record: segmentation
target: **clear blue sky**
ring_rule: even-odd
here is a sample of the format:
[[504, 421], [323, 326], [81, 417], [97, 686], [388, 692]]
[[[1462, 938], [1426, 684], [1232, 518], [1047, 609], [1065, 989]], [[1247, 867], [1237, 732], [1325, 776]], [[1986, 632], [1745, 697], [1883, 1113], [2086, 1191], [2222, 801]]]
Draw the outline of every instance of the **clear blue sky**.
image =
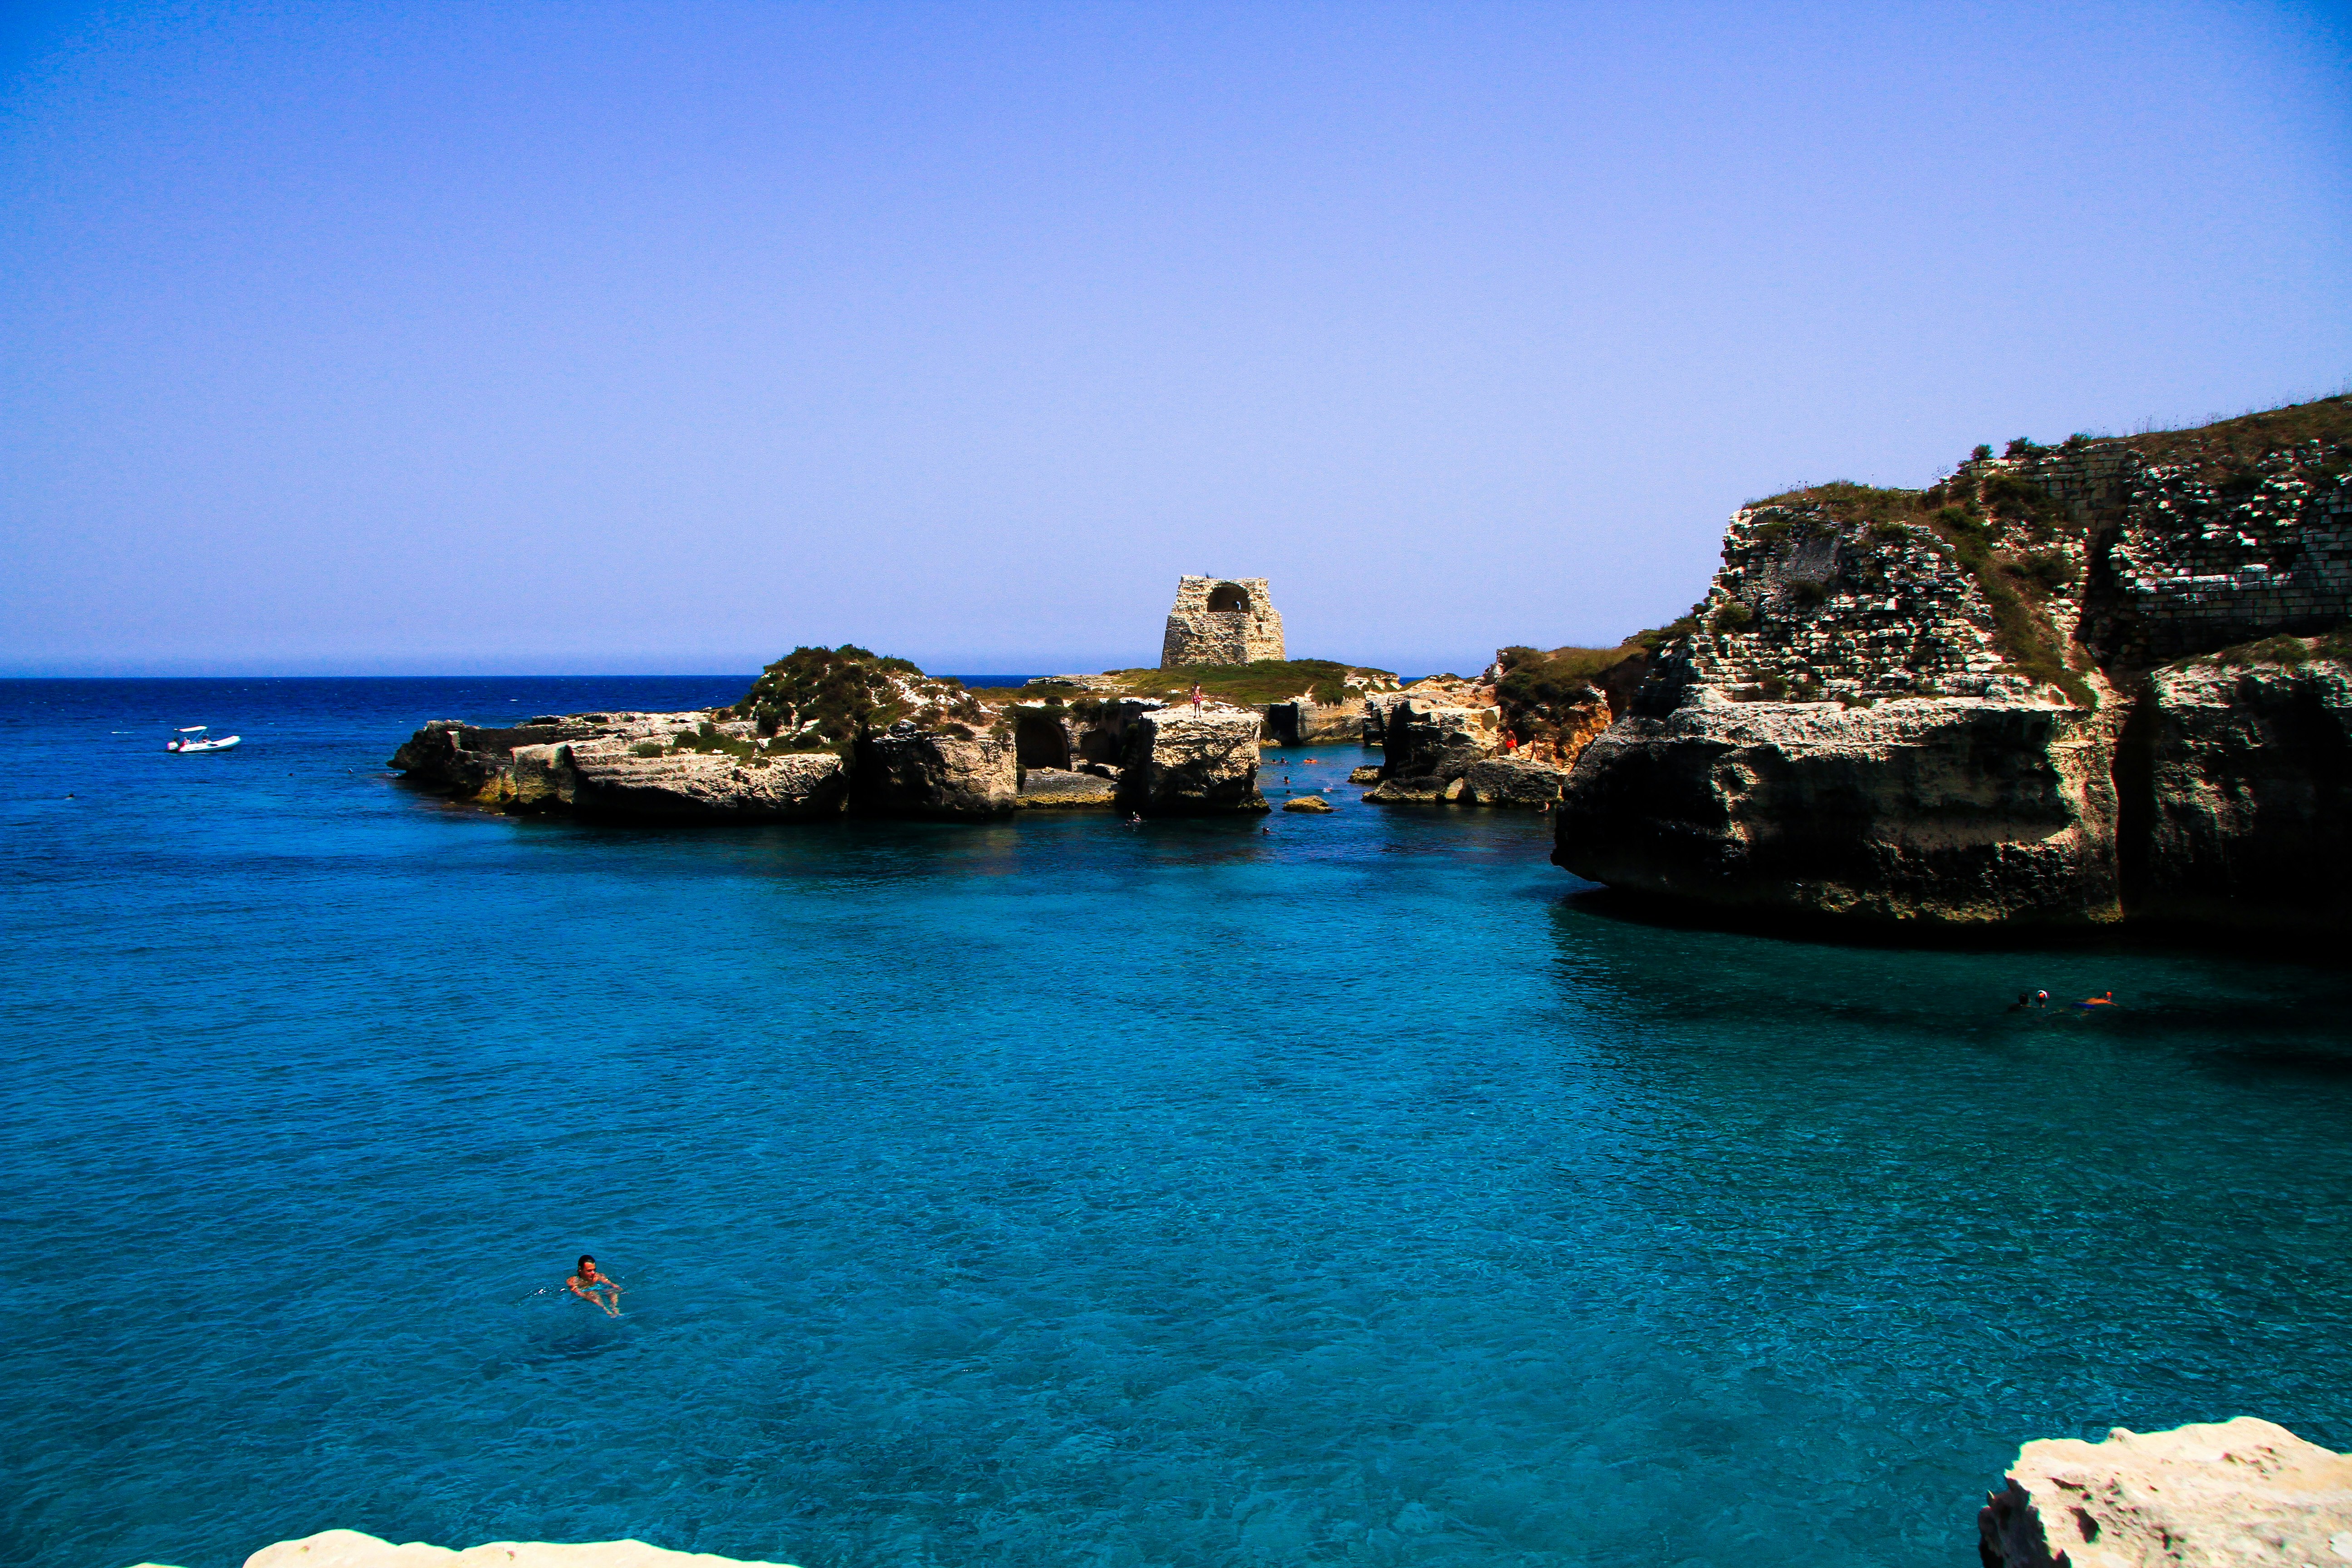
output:
[[422, 5], [18, 5], [0, 30], [0, 673], [746, 671], [797, 643], [854, 640], [949, 671], [1040, 671], [1150, 662], [1180, 573], [1270, 576], [1294, 652], [1422, 670], [1476, 666], [1500, 643], [1599, 643], [1681, 613], [1704, 590], [1730, 509], [1799, 480], [1923, 483], [1977, 442], [2180, 423], [2340, 389], [2352, 373], [2352, 21], [2344, 7], [2142, 4], [2094, 6]]

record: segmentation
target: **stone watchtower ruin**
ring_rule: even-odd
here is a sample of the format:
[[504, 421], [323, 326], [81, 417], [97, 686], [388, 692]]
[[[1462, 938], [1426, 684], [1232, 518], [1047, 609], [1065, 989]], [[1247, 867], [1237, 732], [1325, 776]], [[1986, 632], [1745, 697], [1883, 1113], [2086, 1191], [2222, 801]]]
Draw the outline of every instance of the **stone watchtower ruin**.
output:
[[1165, 626], [1161, 668], [1202, 664], [1240, 664], [1286, 658], [1282, 620], [1272, 605], [1266, 579], [1225, 579], [1188, 575], [1181, 578], [1177, 597]]

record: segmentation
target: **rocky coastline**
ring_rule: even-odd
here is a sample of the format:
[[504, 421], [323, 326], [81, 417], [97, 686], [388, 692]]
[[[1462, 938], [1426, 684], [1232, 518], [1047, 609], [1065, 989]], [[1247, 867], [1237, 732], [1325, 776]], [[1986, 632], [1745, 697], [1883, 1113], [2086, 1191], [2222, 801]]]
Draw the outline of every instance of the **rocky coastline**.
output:
[[2099, 929], [2128, 921], [2302, 934], [2352, 930], [2352, 397], [2336, 397], [2189, 430], [1978, 451], [1924, 491], [1821, 485], [1748, 504], [1730, 520], [1716, 579], [1687, 617], [1611, 649], [1505, 647], [1480, 675], [1401, 683], [1387, 672], [1315, 660], [1046, 677], [1018, 691], [977, 693], [861, 649], [796, 649], [731, 707], [709, 712], [547, 714], [509, 729], [433, 721], [391, 763], [416, 784], [505, 810], [667, 823], [782, 822], [845, 815], [981, 821], [1024, 810], [1107, 809], [1149, 816], [1267, 811], [1255, 774], [1260, 745], [1361, 742], [1383, 753], [1367, 803], [1506, 807], [1553, 813], [1554, 863], [1622, 892], [1734, 915], [1910, 930]]
[[[2231, 1568], [2245, 1563], [2273, 1563], [2309, 1568], [2352, 1560], [2352, 1458], [2307, 1441], [2272, 1422], [2244, 1416], [2145, 1435], [2114, 1427], [2105, 1440], [2049, 1439], [2028, 1442], [1977, 1515], [1977, 1545], [1982, 1568]], [[331, 1530], [262, 1548], [247, 1559], [246, 1568], [780, 1568], [786, 1565], [667, 1551], [635, 1540], [569, 1544], [502, 1542], [457, 1550], [414, 1542], [398, 1545], [352, 1530]]]
[[1179, 704], [1127, 697], [1065, 702], [1057, 689], [1026, 700], [992, 702], [908, 663], [846, 647], [799, 650], [769, 668], [739, 704], [712, 711], [541, 714], [517, 727], [481, 727], [453, 720], [433, 720], [404, 742], [387, 763], [415, 786], [515, 814], [562, 813], [611, 821], [690, 825], [825, 820], [850, 815], [922, 820], [984, 821], [1025, 809], [1108, 808], [1146, 816], [1267, 812], [1256, 776], [1264, 716], [1258, 710], [1219, 701]]
[[1943, 480], [1917, 493], [1832, 484], [1756, 502], [1733, 516], [1709, 594], [1664, 637], [1624, 708], [1572, 763], [1555, 820], [1555, 863], [1614, 889], [1749, 916], [1804, 916], [1909, 929], [2095, 928], [2130, 921], [2295, 933], [2352, 930], [2352, 398], [2337, 397], [2191, 430], [1976, 453]]

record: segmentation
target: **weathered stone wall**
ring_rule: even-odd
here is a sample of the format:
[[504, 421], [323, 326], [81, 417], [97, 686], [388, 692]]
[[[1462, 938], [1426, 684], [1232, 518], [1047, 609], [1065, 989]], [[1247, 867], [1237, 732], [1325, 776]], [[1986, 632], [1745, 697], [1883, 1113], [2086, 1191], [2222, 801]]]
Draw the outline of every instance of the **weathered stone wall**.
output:
[[2105, 526], [2096, 539], [2087, 638], [2105, 659], [2145, 664], [2220, 647], [2273, 632], [2312, 633], [2352, 620], [2352, 474], [2342, 470], [2344, 451], [2315, 442], [2256, 458], [2247, 469], [2221, 474], [2192, 464], [2149, 462], [2130, 450], [2047, 451], [2012, 464], [2017, 472]]
[[1243, 664], [1286, 658], [1281, 617], [1272, 605], [1266, 578], [1225, 579], [1187, 575], [1181, 579], [1175, 604], [1166, 623], [1161, 668], [1198, 664]]
[[1682, 652], [1682, 680], [1720, 687], [1738, 698], [1870, 700], [1913, 695], [1979, 695], [2028, 689], [2022, 678], [2003, 679], [2005, 661], [1996, 640], [1991, 605], [1950, 548], [1927, 529], [1897, 525], [1879, 528], [1769, 506], [1741, 510], [1729, 522], [1722, 552], [1725, 564], [1698, 612], [1699, 627]]

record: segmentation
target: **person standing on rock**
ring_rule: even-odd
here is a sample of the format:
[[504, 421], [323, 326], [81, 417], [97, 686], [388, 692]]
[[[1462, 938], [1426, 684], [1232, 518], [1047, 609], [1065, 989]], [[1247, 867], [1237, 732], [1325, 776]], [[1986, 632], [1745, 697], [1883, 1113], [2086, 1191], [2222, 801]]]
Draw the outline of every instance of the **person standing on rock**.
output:
[[617, 1302], [623, 1288], [609, 1277], [600, 1273], [593, 1255], [581, 1255], [575, 1274], [567, 1279], [566, 1286], [572, 1293], [602, 1308], [610, 1316], [617, 1318], [620, 1314]]

